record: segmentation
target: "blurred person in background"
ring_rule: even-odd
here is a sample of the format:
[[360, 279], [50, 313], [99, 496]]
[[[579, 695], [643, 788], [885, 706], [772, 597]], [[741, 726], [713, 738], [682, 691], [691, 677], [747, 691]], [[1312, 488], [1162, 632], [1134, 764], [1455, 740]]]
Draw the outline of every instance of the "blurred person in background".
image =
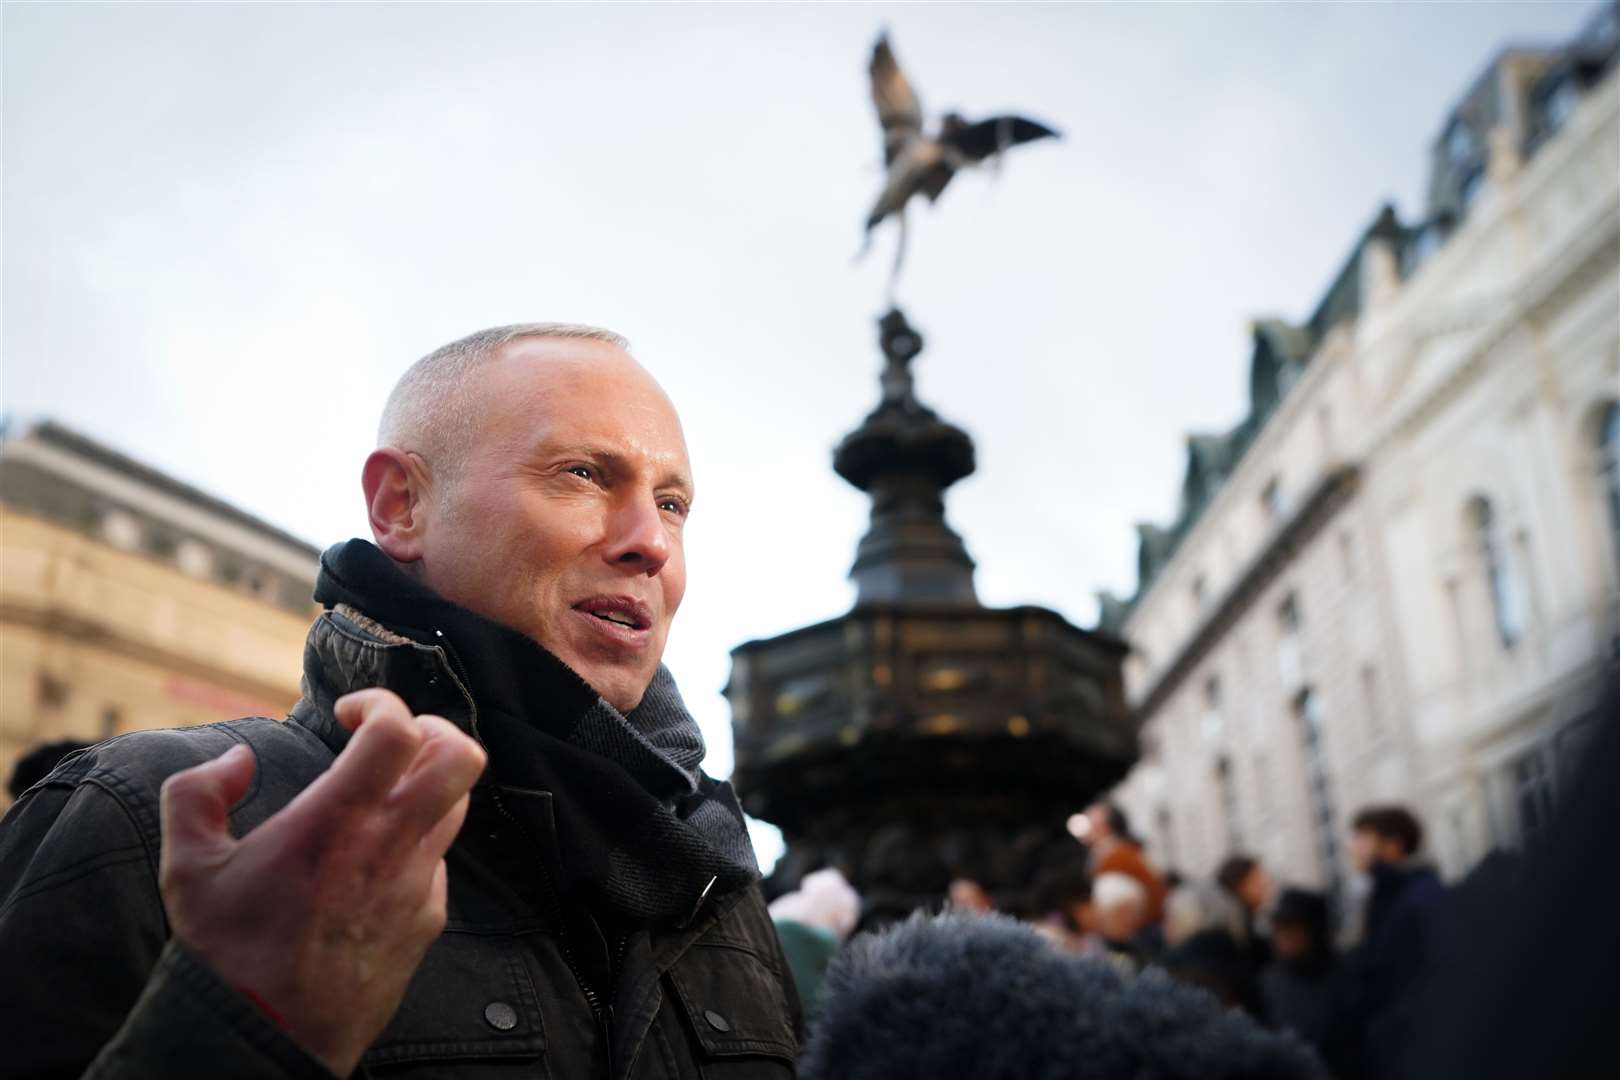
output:
[[861, 900], [855, 890], [836, 868], [824, 868], [806, 875], [797, 890], [785, 894], [770, 903], [769, 909], [807, 1018], [815, 1013], [822, 977], [829, 963], [854, 930], [859, 920]]
[[988, 893], [978, 881], [967, 878], [958, 878], [951, 881], [947, 890], [947, 901], [951, 910], [982, 913], [994, 910], [994, 904]]
[[92, 745], [86, 742], [70, 739], [41, 743], [18, 759], [8, 780], [7, 792], [14, 801], [36, 783], [46, 777], [58, 763], [69, 755]]
[[1271, 961], [1271, 946], [1261, 931], [1263, 912], [1271, 898], [1273, 887], [1270, 877], [1258, 860], [1248, 855], [1235, 854], [1228, 857], [1217, 870], [1215, 882], [1235, 900], [1243, 916], [1244, 934], [1241, 943], [1249, 957], [1252, 970], [1257, 974]]
[[1141, 969], [1147, 958], [1141, 935], [1146, 923], [1148, 893], [1138, 880], [1124, 873], [1108, 872], [1097, 876], [1092, 882], [1090, 919], [1094, 921], [1095, 933], [1088, 936], [1092, 946], [1123, 972], [1133, 974]]
[[1179, 887], [1167, 898], [1164, 928], [1165, 949], [1158, 962], [1178, 982], [1206, 989], [1226, 1006], [1241, 1008], [1256, 1018], [1264, 1015], [1256, 974], [1246, 949], [1246, 921], [1241, 903], [1214, 882], [1191, 882]]
[[1051, 869], [1040, 877], [1034, 889], [1036, 914], [1035, 924], [1042, 933], [1067, 951], [1079, 953], [1095, 951], [1098, 931], [1092, 895], [1092, 884], [1089, 872], [1084, 863]]
[[1451, 947], [1449, 893], [1436, 871], [1420, 854], [1424, 830], [1415, 815], [1399, 805], [1381, 805], [1363, 808], [1353, 819], [1350, 853], [1357, 870], [1371, 878], [1371, 887], [1362, 917], [1363, 939], [1345, 956], [1346, 994], [1344, 1018], [1356, 1074], [1377, 1080], [1394, 1076], [1420, 1021], [1420, 1002], [1427, 978]]
[[1164, 901], [1167, 891], [1163, 881], [1147, 860], [1141, 845], [1133, 836], [1127, 817], [1121, 809], [1112, 803], [1098, 801], [1085, 811], [1082, 840], [1091, 850], [1091, 872], [1094, 880], [1107, 873], [1121, 873], [1136, 879], [1146, 892], [1145, 923], [1156, 926], [1162, 919]]
[[1337, 1027], [1343, 1014], [1338, 961], [1331, 939], [1329, 904], [1324, 893], [1289, 887], [1281, 892], [1271, 917], [1273, 960], [1260, 974], [1261, 1000], [1268, 1020], [1279, 1029], [1292, 1030], [1317, 1049], [1322, 1058], [1336, 1073], [1342, 1070], [1345, 1051]]
[[1620, 847], [1613, 838], [1620, 811], [1620, 664], [1611, 661], [1600, 698], [1570, 703], [1591, 717], [1588, 740], [1572, 755], [1575, 766], [1562, 789], [1545, 837], [1523, 854], [1482, 869], [1460, 892], [1482, 889], [1459, 904], [1457, 946], [1442, 959], [1423, 1004], [1401, 1080], [1522, 1080], [1527, 1077], [1563, 1080], [1612, 1080], [1620, 1075], [1620, 1030], [1616, 1024], [1615, 972], [1620, 945]]

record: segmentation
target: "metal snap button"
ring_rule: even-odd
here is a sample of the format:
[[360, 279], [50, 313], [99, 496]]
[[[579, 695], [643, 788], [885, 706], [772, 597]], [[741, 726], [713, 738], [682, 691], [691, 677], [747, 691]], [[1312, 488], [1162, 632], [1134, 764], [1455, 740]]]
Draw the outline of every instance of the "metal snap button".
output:
[[487, 1004], [483, 1014], [486, 1021], [490, 1026], [499, 1031], [509, 1031], [517, 1027], [518, 1019], [516, 1011], [512, 1006], [504, 1002], [497, 1001]]
[[730, 1024], [723, 1016], [712, 1010], [705, 1010], [704, 1017], [711, 1027], [721, 1032], [728, 1032], [730, 1029]]

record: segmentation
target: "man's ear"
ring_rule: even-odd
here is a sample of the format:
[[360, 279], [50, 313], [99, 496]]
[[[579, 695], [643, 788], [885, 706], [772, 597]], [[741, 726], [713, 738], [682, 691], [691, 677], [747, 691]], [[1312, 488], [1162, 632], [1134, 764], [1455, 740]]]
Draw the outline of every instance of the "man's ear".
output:
[[371, 528], [378, 547], [397, 563], [415, 563], [423, 557], [425, 524], [424, 505], [427, 486], [425, 463], [418, 456], [393, 447], [382, 447], [372, 452], [364, 462], [362, 481]]

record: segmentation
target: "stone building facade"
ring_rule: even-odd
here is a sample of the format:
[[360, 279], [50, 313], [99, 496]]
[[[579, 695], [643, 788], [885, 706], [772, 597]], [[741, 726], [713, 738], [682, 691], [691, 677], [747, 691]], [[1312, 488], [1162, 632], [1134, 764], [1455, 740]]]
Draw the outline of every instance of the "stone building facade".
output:
[[298, 697], [303, 639], [317, 611], [311, 598], [319, 551], [237, 509], [53, 423], [7, 429], [0, 438], [0, 777], [9, 777], [17, 757], [39, 743], [67, 739], [95, 741], [136, 729], [204, 723], [239, 715], [283, 716]]
[[1405, 224], [1387, 206], [1360, 237], [1334, 284], [1304, 324], [1259, 319], [1252, 327], [1251, 412], [1230, 432], [1190, 437], [1180, 516], [1171, 526], [1140, 525], [1139, 589], [1129, 602], [1103, 597], [1104, 618], [1134, 645], [1125, 674], [1143, 745], [1143, 761], [1114, 792], [1160, 864], [1203, 876], [1234, 850], [1260, 855], [1279, 879], [1338, 890], [1350, 873], [1344, 852], [1351, 816], [1366, 803], [1395, 800], [1413, 806], [1429, 825], [1430, 855], [1454, 877], [1491, 849], [1533, 843], [1592, 723], [1592, 695], [1604, 664], [1620, 647], [1620, 82], [1615, 73], [1620, 8], [1609, 6], [1567, 48], [1505, 50], [1465, 95], [1436, 138], [1426, 218]]

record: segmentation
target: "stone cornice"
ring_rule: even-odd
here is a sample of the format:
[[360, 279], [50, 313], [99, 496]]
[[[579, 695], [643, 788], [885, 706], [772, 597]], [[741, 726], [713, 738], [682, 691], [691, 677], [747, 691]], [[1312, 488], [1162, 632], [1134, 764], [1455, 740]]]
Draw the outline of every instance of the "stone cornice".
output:
[[1152, 716], [1232, 626], [1248, 610], [1260, 593], [1284, 571], [1294, 558], [1359, 490], [1362, 472], [1357, 465], [1344, 465], [1330, 472], [1310, 493], [1293, 517], [1277, 529], [1173, 657], [1156, 680], [1132, 708], [1138, 726]]

